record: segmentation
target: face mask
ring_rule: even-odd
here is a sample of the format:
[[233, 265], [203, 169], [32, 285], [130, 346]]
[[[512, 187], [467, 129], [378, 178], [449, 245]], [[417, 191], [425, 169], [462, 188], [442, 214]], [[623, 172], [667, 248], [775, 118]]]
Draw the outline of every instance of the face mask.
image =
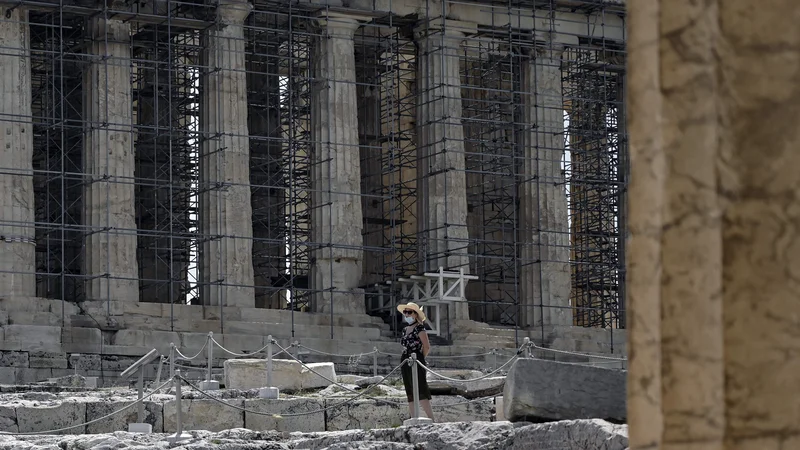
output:
[[411, 324], [415, 322], [415, 320], [414, 318], [410, 316], [406, 316], [405, 319], [405, 321], [409, 324]]

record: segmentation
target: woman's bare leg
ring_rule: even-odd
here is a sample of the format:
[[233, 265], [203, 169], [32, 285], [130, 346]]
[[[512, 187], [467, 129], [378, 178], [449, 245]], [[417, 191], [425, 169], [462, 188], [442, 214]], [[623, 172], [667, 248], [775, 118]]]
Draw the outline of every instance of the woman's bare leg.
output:
[[430, 418], [434, 423], [435, 421], [432, 409], [430, 402], [430, 400], [420, 400], [420, 404], [422, 408], [425, 412], [429, 419]]

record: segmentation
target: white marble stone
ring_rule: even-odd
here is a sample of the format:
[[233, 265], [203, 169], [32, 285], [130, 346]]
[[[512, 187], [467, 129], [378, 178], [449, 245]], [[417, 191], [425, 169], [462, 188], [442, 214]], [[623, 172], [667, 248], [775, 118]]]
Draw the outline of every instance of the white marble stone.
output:
[[206, 30], [205, 43], [202, 108], [200, 126], [203, 137], [200, 162], [201, 175], [200, 217], [202, 234], [209, 239], [202, 243], [200, 260], [201, 298], [204, 305], [255, 307], [254, 272], [252, 260], [252, 213], [249, 168], [249, 136], [247, 116], [247, 96], [245, 56], [244, 21], [253, 8], [247, 1], [222, 1], [216, 11], [219, 24]]
[[[277, 387], [282, 391], [297, 391], [325, 387], [332, 384], [324, 378], [337, 380], [333, 363], [311, 363], [306, 365], [323, 376], [317, 375], [294, 360], [273, 359], [272, 387]], [[225, 385], [226, 389], [255, 389], [266, 386], [266, 359], [236, 359], [224, 361], [224, 369]]]
[[0, 284], [3, 288], [0, 297], [29, 297], [35, 295], [35, 261], [34, 198], [32, 168], [33, 145], [30, 37], [28, 22], [28, 10], [23, 7], [2, 6], [0, 10], [0, 40], [4, 49], [0, 54], [0, 130], [0, 193], [0, 248]]

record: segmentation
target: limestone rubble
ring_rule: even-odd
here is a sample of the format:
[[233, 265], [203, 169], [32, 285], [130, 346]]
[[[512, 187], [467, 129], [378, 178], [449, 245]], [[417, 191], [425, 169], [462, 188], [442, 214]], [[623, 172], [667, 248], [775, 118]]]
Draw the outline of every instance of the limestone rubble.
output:
[[623, 450], [627, 448], [627, 426], [616, 425], [597, 419], [535, 424], [512, 424], [508, 422], [463, 422], [441, 423], [414, 427], [310, 433], [291, 433], [275, 431], [260, 432], [243, 429], [232, 429], [219, 432], [195, 431], [189, 432], [192, 438], [178, 446], [169, 445], [166, 434], [134, 434], [123, 432], [107, 434], [64, 436], [0, 436], [0, 450], [48, 450], [56, 448], [67, 450], [110, 449], [121, 450], [128, 449], [257, 450], [299, 449], [310, 450], [371, 449], [401, 450], [426, 449], [449, 450], [522, 450], [526, 449], [547, 450]]

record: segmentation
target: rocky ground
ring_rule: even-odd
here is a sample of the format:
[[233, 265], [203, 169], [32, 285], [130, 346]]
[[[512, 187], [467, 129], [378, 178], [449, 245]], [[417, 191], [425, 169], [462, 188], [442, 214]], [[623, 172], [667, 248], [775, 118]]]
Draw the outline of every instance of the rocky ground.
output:
[[627, 449], [627, 426], [616, 425], [600, 420], [576, 420], [540, 424], [499, 422], [457, 422], [385, 429], [308, 433], [257, 432], [244, 429], [235, 429], [214, 433], [202, 431], [190, 431], [191, 438], [180, 444], [169, 444], [166, 434], [134, 434], [123, 432], [108, 434], [64, 436], [0, 436], [0, 450], [90, 450], [159, 449], [214, 450], [276, 450], [280, 449], [335, 450], [355, 449], [364, 450], [417, 450], [426, 449], [449, 450], [621, 450]]

